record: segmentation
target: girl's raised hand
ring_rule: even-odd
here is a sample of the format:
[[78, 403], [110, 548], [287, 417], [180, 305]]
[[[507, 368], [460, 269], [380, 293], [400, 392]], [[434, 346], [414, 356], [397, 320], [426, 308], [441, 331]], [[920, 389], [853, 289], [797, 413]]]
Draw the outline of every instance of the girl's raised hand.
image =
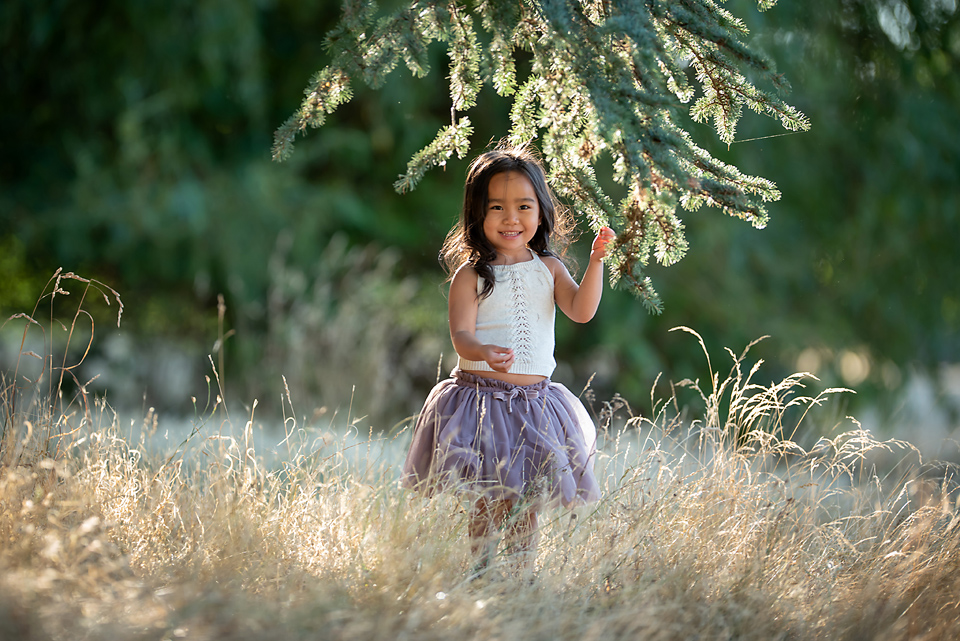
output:
[[485, 362], [495, 371], [503, 373], [507, 373], [515, 360], [515, 355], [513, 350], [508, 348], [485, 343], [482, 347]]
[[607, 244], [614, 240], [616, 236], [615, 232], [610, 227], [603, 227], [598, 233], [592, 244], [590, 259], [592, 261], [599, 261], [607, 255]]

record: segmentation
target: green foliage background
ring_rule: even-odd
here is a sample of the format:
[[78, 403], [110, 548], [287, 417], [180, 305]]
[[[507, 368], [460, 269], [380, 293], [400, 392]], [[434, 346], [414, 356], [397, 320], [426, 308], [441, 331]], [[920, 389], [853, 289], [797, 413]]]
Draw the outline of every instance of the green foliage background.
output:
[[[338, 18], [339, 6], [327, 0], [265, 0], [72, 3], [60, 0], [11, 0], [0, 6], [0, 92], [0, 317], [31, 309], [47, 277], [59, 266], [109, 283], [125, 297], [124, 329], [143, 341], [171, 340], [187, 346], [201, 371], [218, 337], [217, 294], [226, 300], [226, 381], [234, 399], [277, 399], [285, 376], [295, 402], [353, 404], [387, 426], [415, 410], [437, 374], [440, 354], [450, 355], [437, 251], [459, 208], [466, 162], [452, 161], [401, 197], [391, 187], [408, 160], [449, 118], [445, 55], [431, 48], [433, 72], [422, 80], [397, 69], [376, 92], [357, 87], [356, 98], [298, 144], [297, 153], [283, 165], [270, 161], [271, 135], [298, 104], [307, 79], [326, 62], [322, 39]], [[839, 366], [844, 350], [857, 352], [871, 365], [868, 378], [857, 384], [860, 400], [888, 400], [910, 370], [960, 361], [960, 262], [955, 257], [960, 231], [960, 17], [954, 0], [853, 0], [780, 3], [762, 14], [747, 0], [731, 0], [724, 5], [751, 27], [754, 43], [771, 56], [794, 88], [789, 100], [812, 119], [812, 131], [784, 136], [770, 120], [747, 115], [729, 149], [705, 126], [688, 123], [696, 140], [718, 158], [776, 182], [784, 198], [770, 206], [771, 222], [764, 231], [706, 209], [684, 215], [691, 251], [677, 266], [649, 269], [666, 306], [662, 316], [649, 316], [635, 299], [620, 291], [607, 293], [596, 320], [585, 326], [559, 324], [557, 377], [578, 390], [592, 374], [598, 400], [618, 393], [641, 405], [658, 373], [674, 379], [702, 372], [697, 346], [668, 328], [682, 324], [697, 328], [711, 347], [740, 349], [755, 337], [771, 335], [756, 351], [769, 361], [772, 379], [796, 369], [799, 355], [817, 353], [825, 381], [843, 383]], [[473, 112], [475, 153], [506, 132], [510, 104], [483, 91]]]

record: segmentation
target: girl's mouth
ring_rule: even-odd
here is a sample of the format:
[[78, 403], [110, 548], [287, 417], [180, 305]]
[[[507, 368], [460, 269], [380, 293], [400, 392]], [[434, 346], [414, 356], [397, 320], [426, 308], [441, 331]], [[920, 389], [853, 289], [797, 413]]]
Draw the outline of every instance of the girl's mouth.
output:
[[519, 236], [521, 232], [517, 231], [512, 231], [508, 232], [504, 231], [505, 232], [500, 232], [501, 235], [509, 238], [513, 238]]

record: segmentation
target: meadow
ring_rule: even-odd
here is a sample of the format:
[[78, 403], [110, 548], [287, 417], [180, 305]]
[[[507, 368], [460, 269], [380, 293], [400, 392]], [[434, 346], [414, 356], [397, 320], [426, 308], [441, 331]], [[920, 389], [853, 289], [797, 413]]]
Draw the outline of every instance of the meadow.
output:
[[[425, 500], [398, 486], [399, 470], [410, 436], [409, 422], [384, 430], [337, 417], [304, 418], [286, 391], [283, 417], [270, 429], [257, 415], [254, 401], [243, 415], [226, 409], [219, 394], [217, 370], [211, 359], [210, 399], [197, 401], [197, 418], [183, 438], [164, 438], [156, 415], [148, 411], [134, 426], [122, 420], [103, 402], [83, 393], [62, 394], [67, 365], [48, 357], [40, 375], [28, 380], [21, 371], [4, 373], [0, 402], [0, 639], [271, 639], [952, 639], [960, 637], [960, 512], [951, 467], [921, 460], [908, 442], [877, 439], [836, 408], [844, 390], [824, 389], [815, 378], [800, 372], [773, 384], [757, 383], [762, 364], [750, 358], [750, 347], [715, 364], [705, 354], [703, 378], [670, 383], [639, 405], [619, 398], [599, 403], [597, 472], [605, 494], [594, 506], [545, 512], [535, 569], [521, 572], [504, 546], [490, 570], [476, 574], [466, 541], [466, 499], [449, 493]], [[59, 325], [68, 336], [83, 314]], [[24, 315], [25, 326], [42, 324]]]

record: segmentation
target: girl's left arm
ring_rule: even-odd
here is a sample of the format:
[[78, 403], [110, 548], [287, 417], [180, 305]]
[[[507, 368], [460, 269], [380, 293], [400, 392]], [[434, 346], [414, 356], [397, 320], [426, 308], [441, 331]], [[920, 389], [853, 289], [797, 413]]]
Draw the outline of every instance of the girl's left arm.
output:
[[549, 263], [554, 274], [555, 290], [555, 299], [562, 312], [575, 322], [584, 323], [593, 318], [599, 305], [603, 288], [603, 267], [602, 260], [607, 254], [606, 245], [616, 237], [612, 229], [603, 227], [593, 241], [588, 265], [579, 285], [574, 281], [569, 272], [560, 261], [554, 258]]

